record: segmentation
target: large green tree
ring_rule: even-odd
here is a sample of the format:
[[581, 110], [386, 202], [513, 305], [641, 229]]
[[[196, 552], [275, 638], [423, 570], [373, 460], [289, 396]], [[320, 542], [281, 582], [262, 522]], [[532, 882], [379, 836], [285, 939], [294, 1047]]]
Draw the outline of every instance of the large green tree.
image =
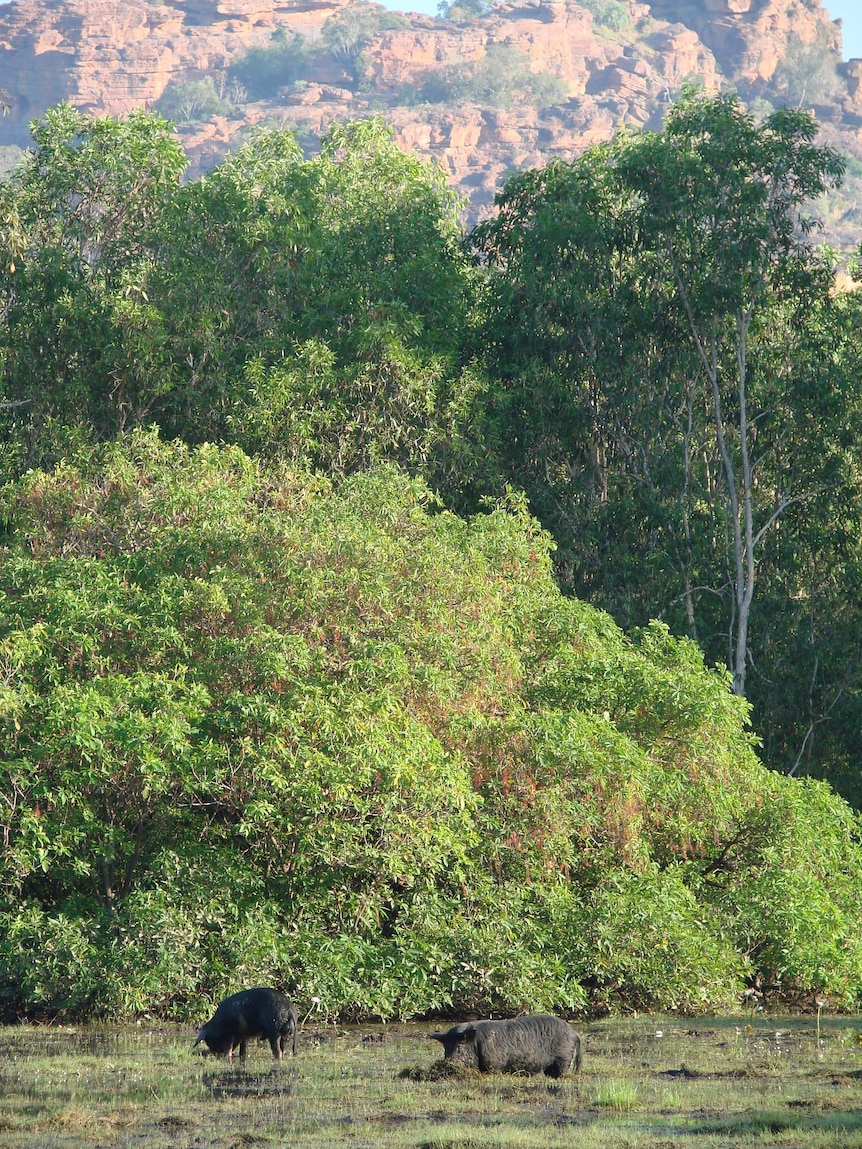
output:
[[459, 198], [446, 185], [442, 169], [399, 151], [386, 124], [376, 120], [332, 126], [317, 157], [305, 161], [290, 133], [265, 132], [177, 197], [174, 213], [165, 219], [164, 278], [153, 294], [166, 321], [175, 324], [172, 386], [156, 414], [165, 430], [192, 440], [207, 438], [234, 441], [255, 452], [301, 459], [329, 474], [345, 474], [382, 459], [396, 460], [413, 470], [430, 469], [448, 482], [470, 484], [461, 458], [475, 456], [470, 420], [481, 385], [464, 372], [461, 351], [476, 276], [460, 247]]
[[721, 519], [728, 534], [726, 552], [733, 611], [727, 628], [728, 658], [736, 693], [744, 694], [750, 653], [748, 635], [757, 574], [759, 544], [791, 504], [812, 502], [822, 489], [847, 480], [845, 444], [821, 399], [831, 380], [822, 373], [810, 374], [811, 359], [798, 371], [795, 356], [808, 348], [795, 334], [801, 326], [807, 339], [819, 339], [820, 331], [811, 332], [805, 312], [828, 297], [831, 267], [818, 259], [807, 239], [813, 222], [803, 214], [808, 203], [840, 179], [844, 162], [831, 149], [813, 144], [818, 129], [811, 115], [782, 109], [758, 126], [735, 98], [684, 100], [672, 110], [662, 134], [644, 136], [620, 158], [620, 177], [639, 201], [640, 240], [656, 257], [694, 354], [699, 383], [706, 391], [720, 474]]
[[806, 113], [780, 110], [758, 125], [735, 97], [689, 95], [671, 110], [663, 132], [623, 136], [575, 161], [514, 177], [499, 198], [499, 215], [474, 233], [476, 250], [488, 264], [486, 345], [491, 372], [502, 380], [497, 406], [505, 425], [508, 466], [560, 543], [562, 577], [631, 624], [658, 616], [685, 630], [732, 670], [734, 691], [755, 697], [757, 723], [768, 727], [781, 692], [801, 685], [775, 679], [775, 620], [762, 608], [783, 580], [776, 540], [786, 522], [809, 555], [843, 531], [842, 515], [857, 482], [854, 445], [859, 435], [860, 384], [848, 311], [831, 297], [832, 265], [812, 246], [806, 204], [842, 175], [841, 157], [814, 142], [816, 124]]
[[154, 261], [151, 239], [157, 215], [176, 187], [187, 162], [166, 121], [145, 113], [133, 113], [125, 120], [93, 119], [64, 104], [49, 110], [44, 120], [34, 125], [33, 146], [3, 184], [2, 259], [0, 263], [0, 298], [2, 302], [0, 398], [7, 405], [3, 431], [8, 450], [21, 464], [50, 457], [74, 428], [103, 437], [148, 418], [161, 383], [161, 374], [151, 368], [160, 355], [159, 322], [147, 295]]
[[459, 199], [446, 185], [442, 170], [399, 151], [381, 120], [334, 126], [325, 138], [320, 155], [306, 161], [291, 132], [265, 130], [201, 179], [178, 186], [185, 160], [165, 120], [142, 112], [120, 121], [93, 119], [61, 105], [34, 127], [34, 146], [19, 169], [0, 186], [0, 317], [0, 409], [10, 471], [59, 457], [71, 440], [108, 438], [124, 428], [152, 422], [188, 440], [235, 440], [256, 451], [300, 457], [327, 471], [345, 474], [381, 457], [455, 474], [470, 438], [467, 416], [478, 383], [462, 376], [460, 352], [474, 276], [460, 246]]

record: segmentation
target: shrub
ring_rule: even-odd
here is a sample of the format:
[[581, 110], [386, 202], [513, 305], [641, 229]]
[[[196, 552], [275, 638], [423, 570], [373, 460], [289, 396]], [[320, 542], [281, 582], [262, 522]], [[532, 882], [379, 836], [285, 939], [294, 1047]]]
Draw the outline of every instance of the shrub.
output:
[[251, 98], [257, 100], [274, 98], [280, 89], [292, 85], [303, 77], [314, 54], [314, 49], [301, 34], [291, 32], [283, 26], [274, 32], [269, 45], [252, 49], [230, 68], [230, 76], [243, 85]]
[[139, 433], [47, 472], [31, 471], [1, 492], [6, 543], [0, 555], [0, 776], [4, 865], [0, 878], [0, 1003], [7, 1014], [187, 1016], [242, 982], [273, 981], [291, 987], [303, 1010], [334, 1018], [412, 1016], [434, 1010], [633, 1008], [694, 1010], [728, 1006], [755, 973], [774, 988], [824, 990], [850, 1008], [862, 999], [859, 889], [862, 873], [858, 820], [826, 786], [772, 775], [755, 758], [744, 702], [730, 694], [726, 674], [706, 669], [696, 647], [656, 624], [629, 638], [606, 615], [560, 594], [552, 575], [548, 540], [515, 497], [468, 522], [442, 511], [424, 485], [387, 466], [351, 476], [339, 488], [282, 467], [265, 470], [237, 448], [166, 446], [153, 434]]
[[441, 18], [455, 22], [460, 22], [473, 19], [480, 19], [490, 14], [493, 10], [494, 4], [488, 0], [457, 0], [451, 3], [446, 0], [442, 0], [438, 5], [438, 13]]
[[593, 15], [595, 24], [601, 27], [606, 27], [615, 31], [622, 31], [631, 25], [631, 17], [625, 5], [617, 0], [581, 0], [582, 6], [589, 10]]
[[419, 100], [431, 103], [472, 102], [493, 106], [506, 107], [522, 103], [544, 108], [565, 98], [565, 86], [560, 79], [548, 73], [534, 73], [530, 71], [527, 59], [522, 53], [508, 45], [491, 45], [486, 56], [479, 61], [449, 66], [420, 88]]
[[203, 80], [182, 83], [170, 82], [156, 105], [156, 109], [167, 119], [182, 123], [199, 121], [218, 114], [223, 114], [231, 110], [233, 104], [218, 95], [213, 80], [209, 76]]

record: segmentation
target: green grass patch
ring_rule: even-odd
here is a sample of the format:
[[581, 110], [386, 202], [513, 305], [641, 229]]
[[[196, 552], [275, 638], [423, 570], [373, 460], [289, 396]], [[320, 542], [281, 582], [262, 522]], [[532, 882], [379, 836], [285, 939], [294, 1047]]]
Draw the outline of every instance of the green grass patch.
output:
[[595, 1097], [593, 1104], [598, 1108], [610, 1108], [622, 1112], [634, 1109], [638, 1101], [638, 1089], [632, 1082], [623, 1080], [608, 1082], [600, 1087]]

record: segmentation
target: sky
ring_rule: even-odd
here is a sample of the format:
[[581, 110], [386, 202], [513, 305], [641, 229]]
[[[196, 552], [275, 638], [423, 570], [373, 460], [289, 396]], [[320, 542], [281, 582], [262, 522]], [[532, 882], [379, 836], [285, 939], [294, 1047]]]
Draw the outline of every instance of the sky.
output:
[[[823, 6], [832, 19], [843, 18], [842, 34], [845, 60], [854, 57], [862, 58], [862, 0], [824, 0]], [[438, 0], [383, 0], [386, 6], [396, 10], [422, 12], [432, 15], [437, 15]]]
[[438, 0], [402, 0], [380, 0], [388, 8], [400, 11], [406, 11], [419, 12], [435, 16], [437, 16]]
[[842, 34], [845, 60], [851, 58], [862, 58], [862, 0], [825, 0], [824, 6], [832, 19], [843, 18]]

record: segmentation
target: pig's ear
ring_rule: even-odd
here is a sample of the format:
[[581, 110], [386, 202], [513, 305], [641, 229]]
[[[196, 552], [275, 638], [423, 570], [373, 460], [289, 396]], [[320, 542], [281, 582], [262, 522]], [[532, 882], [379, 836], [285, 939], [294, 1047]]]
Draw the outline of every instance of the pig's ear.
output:
[[476, 1034], [475, 1026], [471, 1025], [467, 1025], [459, 1032], [458, 1037], [459, 1042], [466, 1042], [471, 1041], [475, 1038]]
[[199, 1030], [195, 1041], [192, 1048], [194, 1048], [203, 1041], [205, 1036], [205, 1032], [208, 1026], [205, 1023]]

